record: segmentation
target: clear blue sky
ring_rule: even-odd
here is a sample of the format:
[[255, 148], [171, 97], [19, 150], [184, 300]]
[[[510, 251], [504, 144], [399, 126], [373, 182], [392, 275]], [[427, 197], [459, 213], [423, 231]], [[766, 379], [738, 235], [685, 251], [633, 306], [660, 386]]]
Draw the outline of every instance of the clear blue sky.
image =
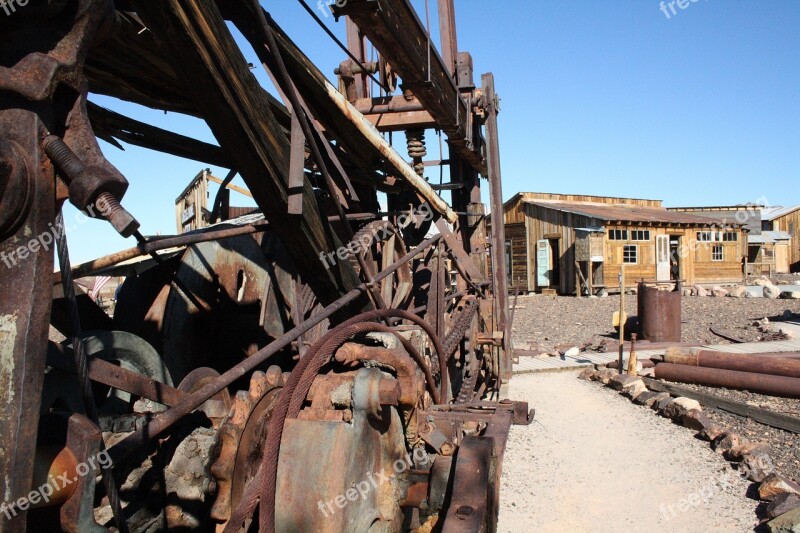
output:
[[[459, 49], [472, 52], [477, 80], [482, 72], [493, 71], [502, 101], [500, 128], [505, 200], [520, 190], [659, 198], [667, 205], [720, 205], [766, 199], [771, 205], [800, 204], [800, 77], [800, 1], [700, 0], [665, 16], [656, 0], [600, 1], [456, 0]], [[204, 165], [128, 146], [124, 152], [102, 143], [106, 155], [128, 178], [131, 185], [124, 204], [141, 220], [144, 234], [175, 233], [174, 199]], [[344, 57], [295, 1], [263, 3], [308, 56], [329, 76]], [[67, 212], [73, 263], [131, 246], [102, 222], [74, 223], [74, 209]], [[147, 122], [212, 142], [214, 138], [202, 122], [94, 96], [93, 101]], [[344, 24], [330, 17], [324, 20], [343, 38]], [[434, 39], [438, 42], [435, 0], [430, 0]], [[429, 136], [429, 157], [438, 158], [436, 142]], [[424, 22], [425, 1], [413, 0]], [[246, 205], [234, 192], [233, 204]], [[256, 69], [259, 79], [269, 87], [266, 77]], [[225, 176], [225, 169], [212, 169], [216, 175]]]

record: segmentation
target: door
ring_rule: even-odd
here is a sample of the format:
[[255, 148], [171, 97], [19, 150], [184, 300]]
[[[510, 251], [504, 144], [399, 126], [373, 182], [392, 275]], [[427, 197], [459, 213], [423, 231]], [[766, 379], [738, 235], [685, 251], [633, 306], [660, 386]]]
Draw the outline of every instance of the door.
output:
[[537, 287], [549, 287], [551, 284], [550, 278], [551, 274], [551, 266], [550, 262], [551, 256], [551, 248], [548, 240], [539, 240], [537, 243]]
[[775, 273], [783, 274], [784, 273], [789, 273], [789, 253], [788, 245], [780, 243], [775, 245]]
[[670, 241], [668, 235], [656, 235], [656, 266], [657, 270], [656, 275], [656, 280], [659, 282], [666, 282], [670, 281]]

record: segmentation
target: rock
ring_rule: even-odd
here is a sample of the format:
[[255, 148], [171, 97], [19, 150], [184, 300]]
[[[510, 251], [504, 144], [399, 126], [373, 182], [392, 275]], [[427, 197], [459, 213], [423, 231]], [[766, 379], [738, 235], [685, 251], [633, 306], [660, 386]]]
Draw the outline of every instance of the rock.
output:
[[712, 447], [717, 453], [722, 454], [726, 453], [733, 448], [740, 444], [740, 436], [736, 433], [727, 431], [712, 442]]
[[757, 279], [753, 281], [753, 284], [757, 286], [765, 286], [772, 285], [772, 283], [767, 277], [763, 276], [762, 277]]
[[658, 398], [651, 406], [651, 408], [657, 411], [662, 412], [673, 400], [671, 396], [667, 393], [660, 393], [666, 395]]
[[772, 520], [767, 524], [769, 528], [770, 533], [796, 533], [800, 532], [800, 508], [796, 508]]
[[605, 368], [596, 372], [594, 379], [604, 384], [605, 386], [609, 384], [612, 378], [619, 375], [617, 371]]
[[702, 408], [699, 403], [695, 400], [684, 397], [678, 397], [667, 404], [661, 413], [662, 416], [676, 420], [680, 420], [682, 416], [687, 414], [692, 410], [702, 411]]
[[587, 381], [594, 381], [594, 378], [596, 374], [596, 371], [592, 369], [585, 369], [579, 373], [578, 378], [579, 379]]
[[766, 511], [767, 517], [771, 519], [782, 515], [800, 507], [800, 497], [792, 493], [781, 493], [767, 506]]
[[642, 380], [638, 380], [623, 388], [623, 393], [634, 401], [639, 395], [649, 391]]
[[572, 347], [570, 348], [564, 352], [564, 356], [571, 357], [575, 357], [579, 355], [581, 350], [577, 347]]
[[725, 428], [717, 424], [712, 424], [702, 429], [698, 435], [701, 438], [710, 442], [713, 442], [726, 432]]
[[600, 298], [605, 298], [609, 296], [608, 292], [605, 288], [601, 288], [601, 289], [597, 291], [596, 296]]
[[744, 286], [738, 285], [734, 285], [728, 293], [728, 297], [739, 298], [744, 298], [748, 292]]
[[783, 291], [779, 293], [779, 298], [784, 299], [800, 299], [800, 291]]
[[759, 483], [765, 480], [768, 475], [774, 471], [774, 465], [769, 455], [761, 452], [754, 452], [744, 456], [743, 460], [739, 465], [739, 470], [747, 473], [747, 479]]
[[681, 416], [680, 421], [683, 426], [696, 431], [701, 431], [710, 426], [715, 425], [701, 410], [693, 409]]
[[653, 368], [642, 368], [644, 369], [638, 371], [638, 375], [641, 377], [654, 377], [655, 375], [655, 369]]
[[773, 299], [777, 299], [781, 293], [780, 289], [772, 285], [768, 285], [763, 287], [763, 293], [765, 298]]
[[732, 461], [743, 461], [747, 455], [756, 453], [759, 454], [769, 454], [770, 450], [769, 444], [762, 442], [745, 442], [733, 447], [725, 454], [726, 458]]
[[682, 291], [682, 296], [686, 297], [691, 296], [695, 296], [695, 291], [691, 288], [684, 288]]
[[640, 394], [633, 399], [634, 403], [641, 405], [646, 405], [649, 400], [655, 397], [657, 393], [650, 391], [645, 391]]
[[705, 297], [709, 295], [708, 291], [704, 288], [696, 284], [693, 288], [696, 293], [696, 296], [701, 297]]
[[800, 484], [777, 474], [771, 473], [764, 479], [758, 489], [760, 499], [766, 501], [772, 501], [782, 494], [791, 494], [800, 497]]
[[636, 381], [641, 381], [638, 377], [626, 374], [617, 374], [611, 378], [608, 385], [614, 389], [620, 391], [627, 385], [631, 384]]
[[727, 296], [729, 292], [725, 289], [718, 285], [713, 287], [710, 291], [711, 295], [715, 297], [723, 297]]

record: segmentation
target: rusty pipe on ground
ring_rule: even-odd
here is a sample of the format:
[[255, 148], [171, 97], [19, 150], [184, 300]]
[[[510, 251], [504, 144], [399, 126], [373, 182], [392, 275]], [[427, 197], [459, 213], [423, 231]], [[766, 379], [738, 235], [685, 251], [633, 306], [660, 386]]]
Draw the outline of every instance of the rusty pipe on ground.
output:
[[665, 355], [664, 362], [692, 366], [732, 370], [789, 377], [800, 378], [800, 359], [782, 358], [763, 358], [757, 355], [747, 354], [729, 354], [706, 350], [691, 354], [679, 354], [669, 350]]
[[775, 396], [800, 399], [800, 379], [789, 377], [714, 368], [708, 368], [670, 363], [661, 363], [655, 366], [655, 378], [669, 381], [734, 389]]

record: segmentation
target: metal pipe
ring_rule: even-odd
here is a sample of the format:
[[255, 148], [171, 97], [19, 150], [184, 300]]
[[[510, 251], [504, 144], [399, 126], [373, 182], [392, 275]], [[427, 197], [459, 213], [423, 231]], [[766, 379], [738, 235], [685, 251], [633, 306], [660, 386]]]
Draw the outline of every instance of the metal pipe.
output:
[[771, 357], [763, 358], [757, 355], [745, 354], [728, 354], [707, 350], [692, 354], [677, 354], [673, 351], [666, 351], [664, 359], [666, 363], [670, 363], [709, 368], [723, 369], [796, 378], [800, 378], [800, 359]]
[[730, 370], [689, 366], [680, 364], [661, 363], [655, 366], [655, 378], [670, 381], [740, 390], [769, 395], [800, 399], [800, 379], [796, 378]]
[[[196, 392], [188, 396], [177, 405], [162, 413], [153, 420], [111, 448], [109, 452], [114, 464], [132, 452], [138, 449], [154, 437], [158, 435], [220, 391], [260, 365], [269, 358], [287, 346], [299, 336], [307, 332], [321, 322], [342, 309], [361, 295], [366, 288], [365, 284], [361, 284], [325, 308], [318, 314], [300, 324], [254, 354], [210, 382]], [[424, 241], [375, 277], [376, 283], [384, 279], [432, 245], [438, 242], [442, 235], [436, 235]]]

